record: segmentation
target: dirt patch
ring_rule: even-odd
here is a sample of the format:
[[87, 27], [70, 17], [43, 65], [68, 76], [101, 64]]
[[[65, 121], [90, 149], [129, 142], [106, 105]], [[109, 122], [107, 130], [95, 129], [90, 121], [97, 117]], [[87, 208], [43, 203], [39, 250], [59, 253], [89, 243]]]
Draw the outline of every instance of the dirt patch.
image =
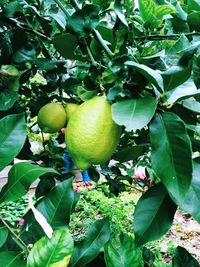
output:
[[190, 216], [191, 215], [185, 214], [181, 213], [183, 212], [177, 211], [175, 215], [174, 222], [172, 227], [168, 233], [166, 234], [166, 238], [167, 237], [175, 242], [177, 246], [181, 246], [188, 250], [200, 263], [200, 224], [196, 221]]

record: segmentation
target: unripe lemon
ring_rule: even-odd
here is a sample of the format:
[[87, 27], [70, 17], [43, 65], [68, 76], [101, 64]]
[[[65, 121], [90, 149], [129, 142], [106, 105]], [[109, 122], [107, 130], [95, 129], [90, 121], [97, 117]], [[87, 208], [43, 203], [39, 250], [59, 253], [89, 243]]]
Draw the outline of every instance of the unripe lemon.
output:
[[58, 131], [60, 131], [60, 129], [66, 126], [66, 113], [64, 108], [61, 104], [57, 103], [49, 103], [45, 105], [39, 110], [37, 121], [39, 126], [42, 130], [43, 132], [50, 133], [54, 133]]
[[82, 171], [86, 170], [93, 164], [100, 164], [105, 162], [110, 159], [119, 141], [121, 131], [119, 126], [114, 122], [112, 118], [111, 107], [105, 96], [97, 96], [80, 105], [72, 115], [68, 123], [67, 130], [65, 137], [67, 147], [69, 154], [75, 163], [78, 169]]
[[74, 112], [77, 108], [79, 105], [74, 103], [68, 103], [67, 105], [66, 103], [65, 110], [66, 112], [67, 121], [68, 123], [69, 119]]

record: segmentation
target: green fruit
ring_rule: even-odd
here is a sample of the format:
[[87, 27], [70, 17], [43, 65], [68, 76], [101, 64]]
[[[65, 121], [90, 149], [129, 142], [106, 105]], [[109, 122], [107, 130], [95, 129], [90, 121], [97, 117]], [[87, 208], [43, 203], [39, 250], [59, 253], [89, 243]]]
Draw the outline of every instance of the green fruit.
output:
[[68, 123], [67, 129], [65, 137], [67, 147], [69, 154], [75, 163], [78, 169], [82, 171], [87, 169], [93, 164], [100, 164], [105, 162], [109, 160], [115, 149], [119, 141], [121, 130], [120, 132], [120, 128], [112, 119], [111, 107], [107, 100], [105, 96], [97, 96], [87, 101], [80, 105], [77, 109], [72, 115]]
[[66, 103], [65, 110], [67, 118], [67, 121], [68, 123], [69, 119], [74, 112], [77, 108], [79, 105], [74, 103], [68, 103], [67, 105]]
[[43, 132], [50, 133], [54, 133], [58, 131], [62, 128], [66, 126], [66, 113], [64, 108], [61, 104], [57, 103], [48, 103], [39, 110], [37, 121], [39, 126], [42, 130]]

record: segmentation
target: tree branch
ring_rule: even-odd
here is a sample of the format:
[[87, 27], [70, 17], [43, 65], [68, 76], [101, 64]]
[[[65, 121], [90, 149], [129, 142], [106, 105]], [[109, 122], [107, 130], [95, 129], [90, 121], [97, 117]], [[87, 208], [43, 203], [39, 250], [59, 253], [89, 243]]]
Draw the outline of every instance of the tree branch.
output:
[[[135, 36], [134, 39], [137, 40], [159, 40], [174, 39], [172, 40], [180, 38], [181, 34], [177, 34], [163, 35], [155, 34], [157, 35], [151, 35], [139, 36]], [[185, 33], [183, 34], [187, 37], [194, 36], [200, 36], [200, 32], [193, 32], [191, 33]]]

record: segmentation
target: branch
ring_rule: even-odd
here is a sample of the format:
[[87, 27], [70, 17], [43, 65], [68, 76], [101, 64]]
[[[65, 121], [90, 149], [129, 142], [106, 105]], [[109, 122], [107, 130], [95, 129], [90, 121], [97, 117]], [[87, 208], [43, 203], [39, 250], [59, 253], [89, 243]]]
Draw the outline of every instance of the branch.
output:
[[23, 241], [13, 230], [1, 216], [0, 219], [2, 222], [14, 236], [16, 239], [17, 240], [19, 241], [21, 245], [25, 250], [25, 251], [29, 252], [27, 245], [23, 242]]
[[[166, 35], [162, 35], [156, 34], [158, 35], [151, 35], [139, 36], [135, 36], [134, 39], [137, 40], [161, 40], [172, 39], [176, 39], [180, 38], [181, 34], [174, 34]], [[200, 36], [200, 32], [194, 32], [192, 33], [185, 33], [183, 34], [187, 37], [194, 36]]]

